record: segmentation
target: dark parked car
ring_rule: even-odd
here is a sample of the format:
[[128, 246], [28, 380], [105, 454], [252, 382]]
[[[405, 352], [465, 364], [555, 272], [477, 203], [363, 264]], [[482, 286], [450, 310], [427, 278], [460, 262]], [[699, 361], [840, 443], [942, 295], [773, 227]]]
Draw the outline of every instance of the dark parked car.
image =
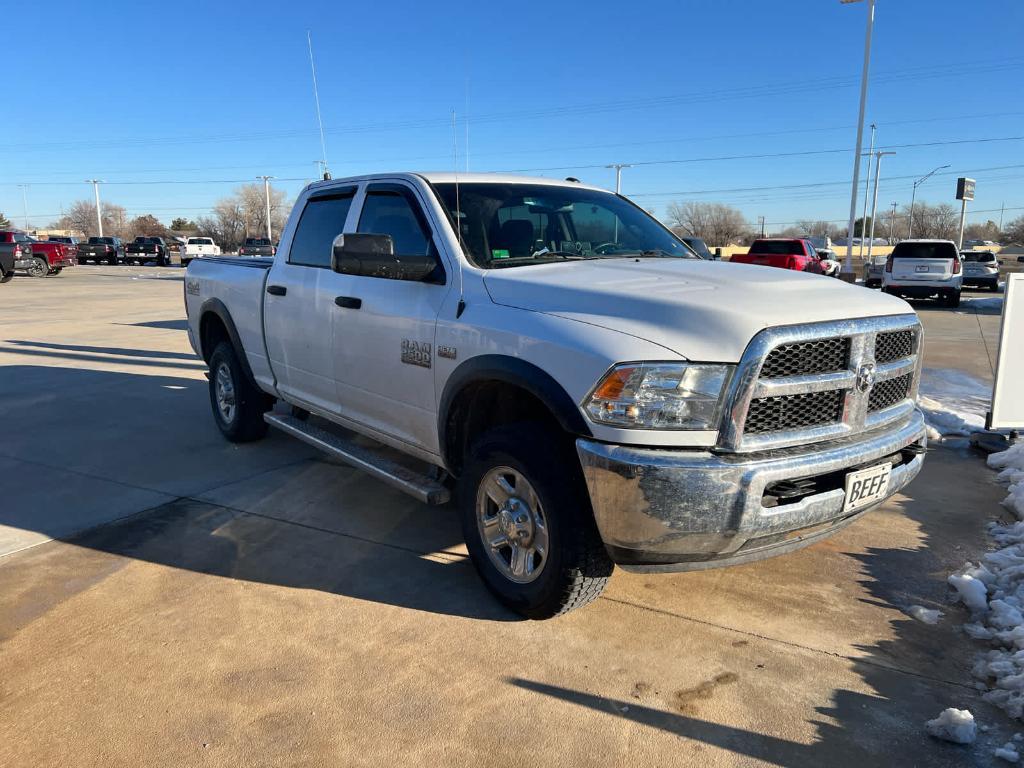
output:
[[123, 243], [119, 237], [101, 237], [93, 236], [88, 238], [88, 242], [79, 244], [79, 262], [91, 260], [97, 263], [103, 262], [113, 265], [123, 262], [125, 253]]
[[165, 241], [160, 237], [139, 236], [135, 238], [126, 248], [125, 260], [139, 264], [150, 261], [154, 261], [160, 266], [169, 266], [170, 262], [168, 250]]
[[268, 238], [246, 238], [244, 243], [239, 249], [239, 256], [266, 256], [273, 257], [276, 252], [276, 248]]

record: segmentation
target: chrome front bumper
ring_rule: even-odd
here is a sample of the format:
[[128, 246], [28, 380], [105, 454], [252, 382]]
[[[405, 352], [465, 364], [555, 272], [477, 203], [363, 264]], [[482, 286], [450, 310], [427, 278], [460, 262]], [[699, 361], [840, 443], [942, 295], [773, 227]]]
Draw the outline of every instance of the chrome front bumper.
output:
[[[906, 421], [849, 440], [742, 455], [679, 450], [637, 448], [578, 438], [577, 446], [599, 531], [612, 558], [626, 570], [647, 572], [696, 570], [752, 561], [800, 548], [831, 534], [860, 517], [869, 507], [843, 515], [845, 492], [837, 479], [844, 471], [871, 465], [913, 445], [926, 446], [925, 422], [917, 408]], [[764, 506], [765, 489], [774, 482], [822, 477], [822, 486], [838, 486], [777, 506]], [[920, 471], [924, 456], [908, 451], [891, 473], [887, 498], [905, 487]]]

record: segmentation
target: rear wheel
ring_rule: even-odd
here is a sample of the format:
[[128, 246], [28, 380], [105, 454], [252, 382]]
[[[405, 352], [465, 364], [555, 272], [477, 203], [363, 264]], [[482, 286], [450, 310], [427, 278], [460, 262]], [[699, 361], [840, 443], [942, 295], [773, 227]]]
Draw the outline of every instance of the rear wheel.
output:
[[564, 435], [539, 423], [526, 423], [495, 428], [478, 439], [471, 448], [459, 485], [459, 502], [462, 527], [470, 557], [487, 587], [505, 606], [529, 618], [546, 619], [586, 605], [601, 594], [614, 568], [596, 528], [578, 459]]
[[62, 271], [63, 267], [56, 267], [49, 270], [49, 274], [50, 276], [54, 276], [59, 275]]
[[960, 306], [961, 294], [960, 289], [946, 294], [942, 297], [944, 305], [953, 308]]
[[46, 260], [40, 257], [34, 257], [27, 269], [27, 272], [30, 277], [37, 278], [44, 278], [49, 272], [49, 266]]
[[231, 342], [222, 341], [216, 347], [209, 361], [210, 376], [209, 385], [211, 404], [216, 423], [223, 435], [231, 442], [246, 442], [260, 439], [265, 435], [268, 427], [262, 415], [273, 406], [273, 398], [259, 390], [245, 375]]

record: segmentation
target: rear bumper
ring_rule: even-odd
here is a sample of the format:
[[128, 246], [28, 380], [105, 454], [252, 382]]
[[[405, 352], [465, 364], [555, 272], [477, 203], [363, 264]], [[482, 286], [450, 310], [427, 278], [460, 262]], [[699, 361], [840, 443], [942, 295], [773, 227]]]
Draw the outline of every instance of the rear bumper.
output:
[[[717, 455], [709, 452], [635, 448], [578, 438], [577, 447], [599, 531], [613, 560], [627, 570], [645, 572], [689, 571], [744, 563], [797, 549], [834, 533], [862, 515], [869, 507], [844, 515], [845, 494], [842, 481], [846, 471], [899, 457], [892, 471], [886, 498], [904, 488], [919, 472], [924, 459], [917, 451], [926, 446], [925, 423], [917, 409], [900, 425], [864, 435], [854, 442], [837, 442], [772, 451], [756, 455]], [[780, 481], [815, 478], [821, 488], [795, 502], [765, 506], [765, 488]]]

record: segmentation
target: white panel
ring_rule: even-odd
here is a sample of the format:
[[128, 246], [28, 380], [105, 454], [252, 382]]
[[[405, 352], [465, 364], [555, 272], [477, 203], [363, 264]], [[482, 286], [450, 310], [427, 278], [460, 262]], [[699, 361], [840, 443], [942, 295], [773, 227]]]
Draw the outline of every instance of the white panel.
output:
[[1005, 288], [1003, 311], [989, 427], [993, 429], [1024, 429], [1024, 273], [1008, 274]]

